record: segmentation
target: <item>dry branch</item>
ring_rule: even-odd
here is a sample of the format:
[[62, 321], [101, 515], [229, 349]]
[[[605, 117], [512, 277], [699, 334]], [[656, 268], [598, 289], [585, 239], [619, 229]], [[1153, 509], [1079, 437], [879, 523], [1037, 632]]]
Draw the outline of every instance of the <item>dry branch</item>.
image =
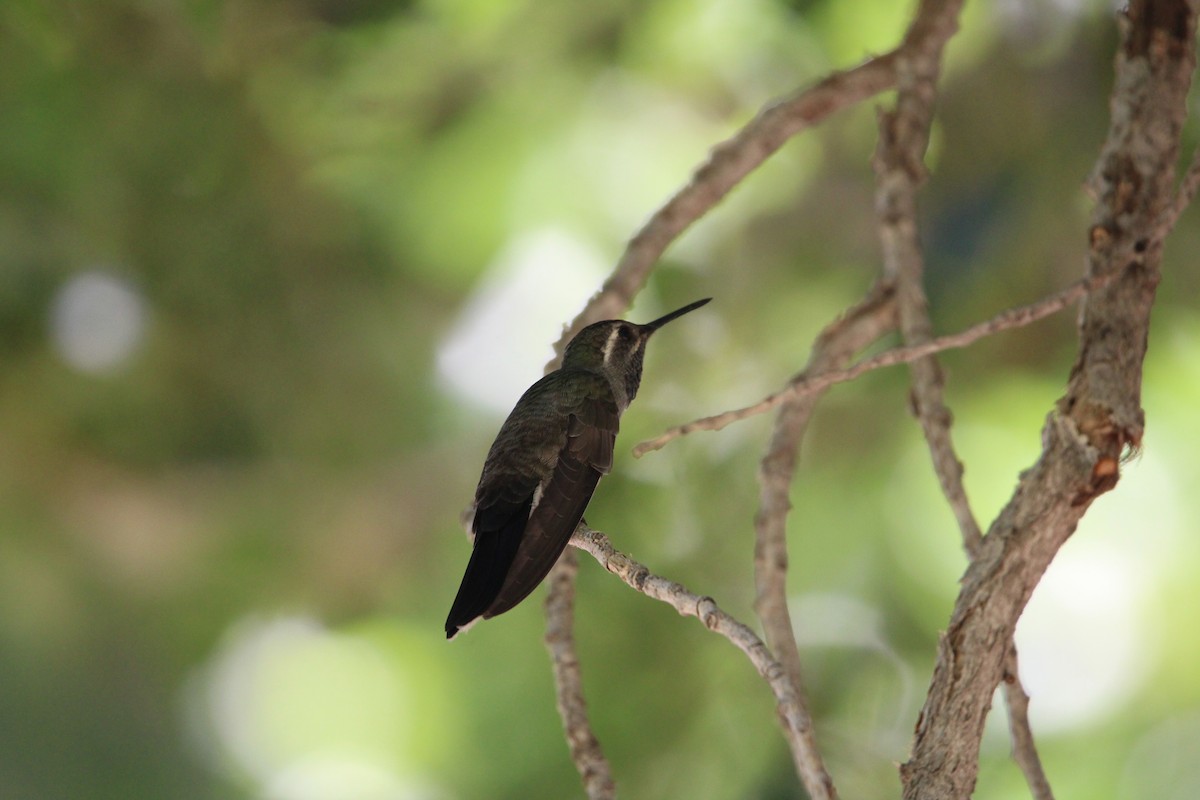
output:
[[[799, 445], [821, 394], [815, 393], [793, 398], [781, 405], [767, 450], [759, 465], [760, 502], [755, 519], [755, 547], [756, 609], [768, 644], [795, 683], [798, 691], [803, 692], [799, 654], [787, 601], [787, 516], [790, 509], [789, 492], [794, 475]], [[879, 283], [855, 306], [827, 325], [814, 344], [806, 372], [823, 372], [842, 366], [861, 350], [895, 328], [893, 293], [887, 284]]]
[[1188, 169], [1181, 180], [1180, 185], [1172, 204], [1163, 216], [1155, 239], [1162, 241], [1174, 226], [1180, 216], [1192, 202], [1200, 188], [1200, 145], [1194, 152]]
[[1015, 643], [1011, 643], [1005, 658], [1003, 678], [1005, 699], [1008, 711], [1010, 735], [1013, 759], [1022, 771], [1034, 800], [1054, 800], [1054, 796], [1036, 748], [1028, 716], [1029, 697], [1019, 679], [1019, 663]]
[[895, 51], [870, 59], [849, 70], [832, 72], [820, 81], [766, 107], [732, 137], [714, 147], [705, 162], [696, 169], [689, 182], [658, 209], [628, 243], [614, 271], [576, 319], [564, 331], [554, 349], [559, 353], [575, 333], [590, 322], [617, 317], [629, 306], [655, 264], [670, 244], [692, 224], [718, 204], [736, 185], [793, 137], [835, 113], [891, 88], [895, 84]]
[[611, 800], [616, 793], [610, 766], [588, 720], [586, 704], [582, 689], [581, 668], [575, 648], [573, 632], [574, 608], [574, 592], [567, 587], [553, 585], [573, 582], [578, 566], [574, 553], [568, 549], [561, 558], [557, 568], [551, 577], [551, 589], [546, 598], [547, 629], [544, 640], [552, 662], [556, 684], [557, 706], [572, 759], [578, 769], [588, 800]]
[[[926, 3], [907, 36], [921, 44], [904, 49], [905, 56], [897, 62], [897, 98], [894, 110], [879, 114], [879, 143], [874, 160], [877, 187], [875, 200], [885, 277], [895, 281], [900, 332], [905, 346], [921, 345], [934, 337], [923, 285], [924, 259], [918, 231], [917, 192], [928, 176], [923, 163], [933, 119], [942, 52], [950, 37], [956, 32], [961, 2]], [[950, 432], [952, 416], [944, 401], [944, 374], [934, 355], [929, 355], [909, 363], [912, 378], [911, 407], [922, 427], [941, 488], [955, 516], [968, 552], [977, 547], [982, 534], [968, 504], [962, 481], [963, 468], [954, 450]]]
[[[885, 275], [895, 281], [900, 333], [905, 346], [921, 345], [934, 337], [923, 284], [924, 260], [919, 234], [917, 196], [927, 174], [923, 164], [933, 120], [942, 50], [955, 31], [961, 3], [953, 2], [927, 10], [926, 27], [932, 32], [924, 36], [922, 47], [910, 48], [897, 65], [897, 102], [894, 110], [879, 114], [879, 141], [874, 163], [877, 178], [876, 205]], [[966, 554], [974, 560], [982, 544], [982, 533], [967, 497], [963, 481], [963, 467], [954, 447], [951, 432], [953, 417], [944, 400], [945, 375], [934, 354], [910, 362], [912, 411], [919, 421], [942, 492], [954, 515]], [[1053, 800], [1053, 795], [1039, 757], [1027, 713], [1029, 699], [1020, 682], [1015, 643], [1007, 643], [1005, 685], [1014, 760], [1018, 763], [1036, 800]]]
[[604, 534], [581, 523], [571, 539], [572, 545], [589, 553], [607, 570], [616, 575], [630, 587], [652, 598], [669, 604], [682, 615], [696, 617], [709, 629], [723, 636], [745, 654], [773, 691], [778, 705], [778, 715], [798, 773], [809, 796], [815, 800], [833, 800], [837, 795], [817, 749], [810, 716], [803, 699], [789, 679], [785, 669], [751, 629], [722, 610], [711, 597], [697, 595], [680, 584], [651, 573], [648, 568], [615, 549]]
[[732, 423], [768, 412], [789, 399], [821, 391], [835, 384], [851, 381], [870, 371], [906, 363], [947, 350], [967, 347], [979, 340], [1004, 331], [1025, 326], [1059, 312], [1085, 296], [1090, 291], [1112, 283], [1118, 278], [1117, 274], [1100, 274], [1079, 281], [1056, 293], [1030, 304], [1005, 310], [992, 318], [956, 333], [935, 338], [921, 344], [891, 349], [857, 363], [848, 368], [810, 375], [807, 371], [795, 375], [784, 388], [749, 406], [698, 419], [670, 428], [658, 437], [639, 443], [633, 450], [634, 455], [639, 457], [649, 452], [660, 449], [675, 439], [699, 431], [717, 431]]
[[1110, 130], [1093, 177], [1093, 196], [1098, 198], [1090, 233], [1089, 276], [1115, 275], [1115, 279], [1087, 295], [1080, 324], [1081, 349], [1066, 392], [1044, 425], [1042, 457], [1023, 474], [1015, 494], [988, 531], [979, 554], [968, 569], [947, 630], [941, 640], [930, 689], [915, 731], [911, 759], [900, 769], [906, 800], [952, 800], [971, 796], [978, 769], [979, 743], [992, 694], [1004, 673], [1005, 647], [1035, 585], [1094, 499], [1116, 485], [1122, 451], [1141, 442], [1144, 421], [1140, 400], [1142, 369], [1162, 250], [1160, 223], [1173, 201], [1174, 170], [1195, 58], [1196, 3], [1185, 0], [1139, 0], [1130, 5], [1117, 58]]

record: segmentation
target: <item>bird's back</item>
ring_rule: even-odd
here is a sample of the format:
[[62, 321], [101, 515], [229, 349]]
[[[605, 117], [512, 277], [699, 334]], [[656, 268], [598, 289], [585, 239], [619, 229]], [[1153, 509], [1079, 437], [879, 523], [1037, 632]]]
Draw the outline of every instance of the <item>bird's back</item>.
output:
[[503, 424], [487, 456], [476, 492], [472, 529], [475, 539], [472, 557], [446, 624], [449, 637], [479, 617], [491, 617], [510, 609], [533, 590], [557, 560], [578, 523], [601, 475], [610, 470], [619, 412], [606, 376], [585, 370], [569, 369], [549, 373], [526, 391]]

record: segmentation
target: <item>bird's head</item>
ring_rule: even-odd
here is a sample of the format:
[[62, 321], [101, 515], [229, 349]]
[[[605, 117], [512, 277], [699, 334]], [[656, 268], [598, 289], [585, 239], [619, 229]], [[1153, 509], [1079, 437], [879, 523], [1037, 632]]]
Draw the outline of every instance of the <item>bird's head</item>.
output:
[[638, 324], [622, 320], [607, 320], [591, 324], [580, 331], [568, 344], [564, 353], [563, 367], [603, 372], [625, 393], [624, 406], [633, 399], [640, 383], [645, 345], [654, 332], [667, 323], [710, 302], [711, 297], [694, 302], [648, 323]]

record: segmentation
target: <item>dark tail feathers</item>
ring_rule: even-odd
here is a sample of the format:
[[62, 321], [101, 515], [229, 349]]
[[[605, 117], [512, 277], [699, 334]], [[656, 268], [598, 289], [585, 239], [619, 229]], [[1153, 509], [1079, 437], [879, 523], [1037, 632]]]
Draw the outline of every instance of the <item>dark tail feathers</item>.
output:
[[533, 496], [516, 508], [509, 507], [507, 517], [499, 526], [495, 526], [496, 508], [477, 509], [474, 523], [476, 534], [474, 547], [461, 584], [445, 624], [447, 639], [451, 639], [464, 627], [486, 612], [498, 595], [517, 552], [528, 521]]

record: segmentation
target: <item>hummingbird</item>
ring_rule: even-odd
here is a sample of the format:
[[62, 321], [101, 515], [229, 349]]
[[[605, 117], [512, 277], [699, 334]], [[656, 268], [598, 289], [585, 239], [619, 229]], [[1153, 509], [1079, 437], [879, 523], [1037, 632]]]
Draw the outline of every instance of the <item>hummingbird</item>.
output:
[[619, 420], [639, 390], [646, 342], [661, 326], [710, 302], [706, 297], [643, 325], [621, 320], [600, 321], [584, 328], [566, 345], [561, 367], [538, 380], [522, 395], [505, 421], [487, 455], [475, 494], [470, 529], [473, 540], [472, 554], [444, 627], [449, 640], [478, 621], [507, 612], [527, 597], [546, 576], [564, 550], [581, 519], [600, 478], [611, 470]]

